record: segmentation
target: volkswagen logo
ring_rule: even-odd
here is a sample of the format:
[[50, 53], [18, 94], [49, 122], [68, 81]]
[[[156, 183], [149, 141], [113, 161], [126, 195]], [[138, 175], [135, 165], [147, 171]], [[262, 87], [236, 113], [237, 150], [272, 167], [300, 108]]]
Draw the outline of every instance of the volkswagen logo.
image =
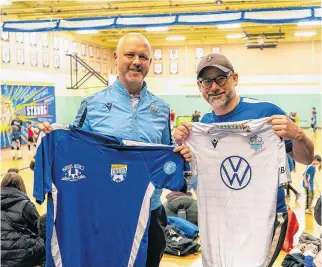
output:
[[221, 178], [225, 185], [230, 188], [234, 190], [240, 190], [246, 187], [249, 183], [251, 181], [252, 173], [251, 167], [249, 163], [243, 158], [239, 156], [230, 156], [230, 157], [225, 158], [220, 167], [220, 172]]

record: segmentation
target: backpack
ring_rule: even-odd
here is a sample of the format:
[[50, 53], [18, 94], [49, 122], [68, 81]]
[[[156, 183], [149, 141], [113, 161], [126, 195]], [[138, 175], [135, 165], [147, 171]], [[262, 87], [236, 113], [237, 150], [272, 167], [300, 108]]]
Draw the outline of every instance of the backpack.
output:
[[191, 239], [184, 236], [180, 234], [178, 229], [174, 226], [172, 225], [168, 225], [165, 230], [166, 244], [165, 253], [173, 255], [182, 256], [184, 256], [198, 252], [200, 245], [196, 242], [195, 242]]

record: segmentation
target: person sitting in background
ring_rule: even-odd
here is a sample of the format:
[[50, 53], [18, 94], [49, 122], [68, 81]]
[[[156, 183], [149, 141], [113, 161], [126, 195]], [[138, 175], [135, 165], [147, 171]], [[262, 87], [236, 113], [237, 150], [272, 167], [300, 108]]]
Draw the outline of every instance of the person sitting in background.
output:
[[26, 189], [22, 177], [18, 174], [11, 171], [5, 175], [1, 183], [1, 267], [32, 267], [40, 265], [44, 262], [45, 254], [45, 247], [44, 240], [38, 236], [37, 223], [39, 215], [34, 205], [30, 200], [26, 193]]
[[10, 172], [19, 173], [19, 169], [15, 168], [9, 168], [7, 172], [8, 174]]
[[316, 171], [316, 166], [320, 171], [321, 169], [321, 156], [317, 155], [315, 155], [313, 161], [310, 165], [308, 165], [303, 175], [303, 186], [305, 189], [306, 199], [305, 197], [306, 203], [306, 208], [305, 212], [308, 213], [312, 213], [312, 208], [311, 210], [312, 203], [314, 196], [314, 183], [315, 183], [314, 179]]

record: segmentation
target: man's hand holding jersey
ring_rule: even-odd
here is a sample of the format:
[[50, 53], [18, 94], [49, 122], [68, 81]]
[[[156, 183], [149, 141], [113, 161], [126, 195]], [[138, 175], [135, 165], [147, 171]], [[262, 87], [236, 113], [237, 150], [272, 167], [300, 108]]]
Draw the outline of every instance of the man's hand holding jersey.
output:
[[192, 124], [184, 122], [186, 123], [183, 123], [179, 126], [173, 131], [173, 137], [176, 143], [180, 145], [186, 140], [190, 132], [191, 129], [191, 125]]
[[272, 128], [275, 132], [276, 135], [286, 140], [292, 140], [292, 158], [296, 161], [300, 163], [308, 165], [313, 161], [314, 155], [314, 146], [312, 141], [305, 135], [304, 131], [300, 128], [289, 118], [285, 115], [273, 115], [266, 121], [272, 124]]

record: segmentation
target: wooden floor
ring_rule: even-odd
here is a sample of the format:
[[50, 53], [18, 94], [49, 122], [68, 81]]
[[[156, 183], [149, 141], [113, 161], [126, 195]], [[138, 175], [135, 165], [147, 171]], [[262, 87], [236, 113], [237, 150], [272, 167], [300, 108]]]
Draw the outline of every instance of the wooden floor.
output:
[[[305, 231], [319, 237], [321, 233], [321, 227], [316, 224], [312, 215], [304, 213], [304, 192], [302, 186], [302, 176], [305, 166], [298, 163], [296, 173], [292, 175], [293, 181], [293, 186], [302, 193], [302, 196], [297, 203], [294, 196], [291, 191], [291, 198], [287, 202], [289, 206], [293, 209], [297, 216], [300, 226], [300, 228], [294, 240], [298, 238], [299, 234]], [[28, 155], [27, 146], [23, 146], [22, 150], [23, 152], [23, 160], [12, 160], [12, 156], [9, 149], [1, 149], [1, 178], [9, 168], [16, 168], [21, 169], [20, 174], [24, 179], [26, 186], [28, 195], [32, 198], [33, 182], [33, 172], [28, 168], [30, 160], [30, 156]], [[196, 255], [192, 255], [185, 257], [180, 257], [165, 255], [162, 260], [161, 267], [177, 267], [181, 266], [190, 267], [202, 267], [201, 254]], [[312, 139], [315, 145], [315, 153], [321, 155], [322, 148], [321, 135], [321, 131], [318, 131], [315, 137], [308, 129], [306, 132]], [[286, 254], [282, 251], [274, 265], [274, 267], [280, 266], [283, 259]], [[40, 214], [46, 213], [46, 203], [41, 205], [35, 204]], [[321, 184], [322, 173], [318, 172], [318, 179]]]

